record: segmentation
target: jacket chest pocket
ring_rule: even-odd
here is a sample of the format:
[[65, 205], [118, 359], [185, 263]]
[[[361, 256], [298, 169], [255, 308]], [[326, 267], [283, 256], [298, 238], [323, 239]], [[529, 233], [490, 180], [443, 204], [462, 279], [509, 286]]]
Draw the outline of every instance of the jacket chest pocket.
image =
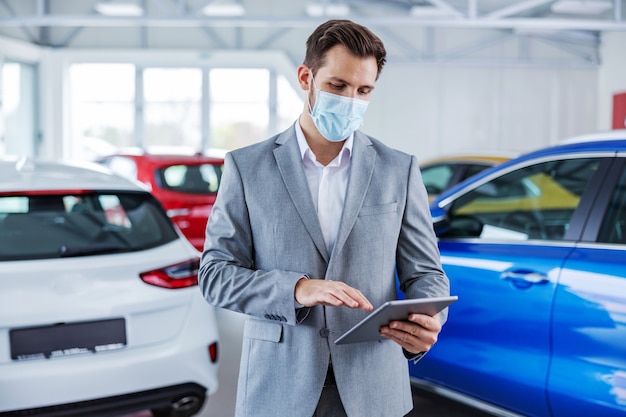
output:
[[397, 212], [398, 206], [397, 202], [392, 203], [377, 205], [367, 206], [363, 206], [359, 212], [359, 217], [369, 216], [373, 216], [386, 214], [395, 213]]
[[395, 247], [394, 241], [397, 241], [397, 237], [402, 218], [398, 210], [398, 202], [368, 206], [363, 206], [360, 211], [356, 222], [351, 232], [351, 238], [353, 242], [358, 242], [359, 246], [363, 246], [366, 241], [369, 249], [379, 251], [385, 246]]

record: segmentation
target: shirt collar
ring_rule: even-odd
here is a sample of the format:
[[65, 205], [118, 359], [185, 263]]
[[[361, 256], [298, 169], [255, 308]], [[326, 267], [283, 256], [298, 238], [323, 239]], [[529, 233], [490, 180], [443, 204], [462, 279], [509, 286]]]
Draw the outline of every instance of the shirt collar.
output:
[[[295, 124], [295, 130], [298, 143], [302, 160], [304, 161], [308, 152], [309, 158], [313, 161], [317, 160], [316, 159], [307, 142], [304, 133], [298, 120]], [[347, 157], [351, 158], [352, 149], [354, 141], [354, 131], [345, 141], [341, 151], [339, 154], [339, 161], [340, 163], [347, 150]]]

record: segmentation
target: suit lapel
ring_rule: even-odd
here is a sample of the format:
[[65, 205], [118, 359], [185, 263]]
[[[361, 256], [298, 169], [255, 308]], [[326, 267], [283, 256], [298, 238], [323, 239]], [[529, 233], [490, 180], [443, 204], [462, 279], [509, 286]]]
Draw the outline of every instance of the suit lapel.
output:
[[357, 218], [369, 186], [374, 168], [376, 156], [376, 152], [367, 136], [357, 131], [355, 133], [351, 161], [350, 173], [342, 217], [339, 228], [338, 235], [333, 251], [337, 251], [341, 249], [350, 233]]
[[276, 141], [279, 146], [274, 150], [274, 154], [280, 173], [292, 200], [306, 228], [318, 250], [325, 260], [329, 262], [329, 256], [309, 189], [302, 164], [302, 160], [296, 137], [294, 128], [292, 127], [279, 135]]

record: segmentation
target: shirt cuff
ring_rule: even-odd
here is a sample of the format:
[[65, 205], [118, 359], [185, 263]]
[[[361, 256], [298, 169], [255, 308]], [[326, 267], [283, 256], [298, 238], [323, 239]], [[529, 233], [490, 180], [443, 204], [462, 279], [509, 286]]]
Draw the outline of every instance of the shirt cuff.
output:
[[[295, 290], [294, 293], [294, 305], [296, 309], [299, 309], [304, 308], [304, 305], [300, 304], [295, 298]], [[306, 274], [305, 274], [299, 279], [309, 279], [310, 277]]]
[[403, 352], [405, 357], [409, 360], [413, 361], [414, 364], [418, 362], [427, 352], [426, 351], [417, 353], [417, 354], [410, 352], [403, 348]]

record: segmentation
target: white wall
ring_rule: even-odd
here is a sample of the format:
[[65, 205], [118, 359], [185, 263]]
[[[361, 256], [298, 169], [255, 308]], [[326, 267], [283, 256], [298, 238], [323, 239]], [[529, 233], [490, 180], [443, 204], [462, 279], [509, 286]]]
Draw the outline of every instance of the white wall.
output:
[[493, 66], [475, 67], [436, 65], [395, 65], [391, 63], [383, 71], [367, 114], [364, 130], [391, 145], [424, 159], [443, 154], [466, 152], [523, 152], [551, 144], [564, 137], [596, 130], [597, 70], [592, 69], [497, 67]]
[[610, 32], [603, 34], [602, 38], [601, 55], [603, 63], [599, 71], [598, 94], [598, 107], [597, 126], [598, 130], [606, 130], [611, 128], [612, 122], [612, 100], [613, 94], [626, 92], [626, 32]]

